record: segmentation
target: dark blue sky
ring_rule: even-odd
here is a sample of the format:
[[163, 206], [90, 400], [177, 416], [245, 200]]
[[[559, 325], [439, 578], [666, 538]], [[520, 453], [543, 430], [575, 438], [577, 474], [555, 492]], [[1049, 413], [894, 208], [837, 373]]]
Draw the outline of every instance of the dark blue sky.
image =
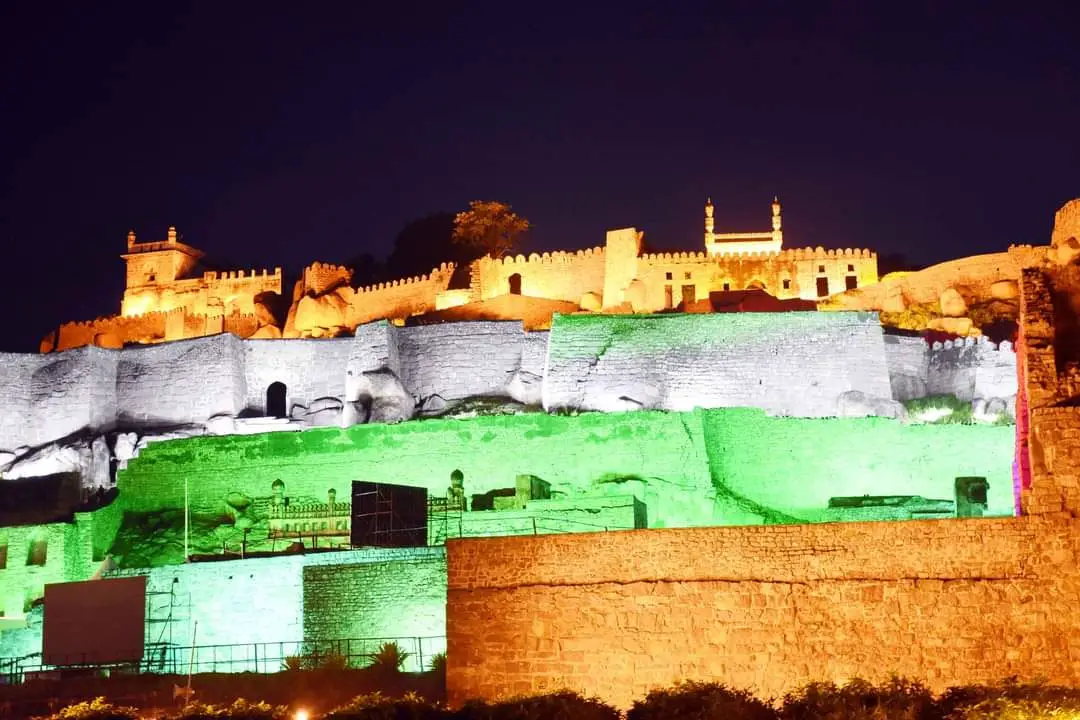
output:
[[704, 197], [717, 203], [717, 230], [766, 228], [773, 193], [784, 201], [786, 245], [865, 246], [923, 263], [1048, 240], [1053, 210], [1080, 192], [1080, 12], [1071, 3], [822, 2], [795, 3], [620, 3], [606, 9], [559, 3], [446, 4], [302, 3], [6, 3], [0, 13], [0, 236], [14, 311], [0, 349], [31, 350], [55, 324], [119, 311], [125, 232], [133, 226], [143, 240], [160, 238], [175, 223], [189, 243], [246, 267], [299, 267], [314, 260], [341, 261], [365, 251], [384, 256], [403, 224], [431, 211], [462, 209], [470, 199], [503, 199], [534, 222], [533, 249], [574, 248], [602, 244], [604, 229], [635, 224], [655, 246], [700, 249]]

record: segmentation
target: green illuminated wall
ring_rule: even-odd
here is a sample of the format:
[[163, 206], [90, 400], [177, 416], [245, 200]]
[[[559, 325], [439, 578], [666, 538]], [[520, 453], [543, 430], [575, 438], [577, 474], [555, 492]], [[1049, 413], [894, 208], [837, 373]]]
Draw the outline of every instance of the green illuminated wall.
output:
[[[309, 641], [381, 639], [393, 638], [410, 654], [408, 670], [426, 669], [431, 655], [445, 651], [447, 567], [445, 548], [386, 549], [362, 556], [355, 553], [332, 553], [322, 556], [309, 556], [303, 571], [303, 612], [304, 638]], [[377, 649], [378, 641], [372, 641], [362, 652], [372, 652]]]
[[189, 483], [193, 512], [221, 513], [225, 495], [236, 490], [252, 497], [269, 497], [274, 479], [283, 479], [286, 496], [325, 500], [327, 489], [336, 488], [340, 499], [348, 498], [353, 479], [423, 486], [432, 494], [445, 495], [451, 473], [458, 468], [464, 473], [466, 494], [513, 487], [518, 474], [534, 474], [551, 483], [553, 491], [576, 495], [591, 493], [598, 483], [629, 477], [644, 478], [650, 525], [657, 526], [689, 518], [700, 524], [712, 521], [711, 487], [701, 422], [694, 414], [640, 412], [571, 416], [536, 414], [356, 426], [346, 429], [330, 428], [291, 433], [196, 438], [149, 445], [119, 474], [118, 483], [127, 509], [142, 511], [182, 507], [185, 477]]
[[[6, 546], [6, 562], [0, 570], [0, 611], [8, 618], [19, 617], [27, 610], [32, 602], [42, 597], [44, 584], [83, 580], [89, 578], [104, 559], [121, 523], [123, 510], [121, 503], [115, 501], [95, 511], [75, 513], [73, 522], [4, 527], [0, 527], [0, 546]], [[27, 564], [31, 543], [44, 540], [46, 547], [44, 565]]]
[[881, 418], [825, 419], [771, 418], [756, 410], [730, 409], [702, 413], [711, 474], [721, 495], [728, 494], [793, 516], [798, 520], [814, 520], [814, 515], [804, 512], [824, 509], [830, 497], [899, 494], [949, 500], [954, 498], [953, 482], [957, 476], [985, 476], [989, 482], [989, 515], [1012, 515], [1013, 509], [1012, 470], [1014, 427], [977, 424], [908, 425]]
[[274, 479], [283, 479], [288, 497], [322, 500], [331, 486], [346, 499], [352, 479], [425, 486], [431, 494], [444, 494], [453, 469], [463, 470], [467, 495], [513, 486], [517, 474], [532, 474], [552, 483], [552, 491], [569, 497], [633, 493], [646, 503], [649, 527], [812, 521], [832, 496], [904, 494], [952, 500], [954, 478], [966, 474], [989, 478], [991, 514], [1011, 514], [1011, 470], [1014, 429], [1004, 425], [910, 425], [878, 418], [838, 419], [773, 418], [756, 409], [724, 409], [684, 413], [642, 412], [557, 416], [538, 414], [321, 429], [306, 432], [197, 438], [150, 445], [120, 473], [118, 481], [126, 508], [139, 511], [182, 507], [185, 477], [189, 483], [194, 513], [222, 513], [227, 492], [242, 492], [254, 498], [267, 498]]

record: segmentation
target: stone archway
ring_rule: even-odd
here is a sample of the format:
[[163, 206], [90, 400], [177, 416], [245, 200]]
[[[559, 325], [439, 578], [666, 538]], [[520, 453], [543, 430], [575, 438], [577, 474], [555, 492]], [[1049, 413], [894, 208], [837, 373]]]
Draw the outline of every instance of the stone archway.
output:
[[509, 293], [515, 295], [522, 295], [522, 277], [520, 273], [514, 273], [508, 277], [509, 287]]
[[285, 384], [279, 381], [275, 381], [268, 386], [266, 394], [266, 415], [270, 417], [283, 418], [287, 417], [287, 388]]

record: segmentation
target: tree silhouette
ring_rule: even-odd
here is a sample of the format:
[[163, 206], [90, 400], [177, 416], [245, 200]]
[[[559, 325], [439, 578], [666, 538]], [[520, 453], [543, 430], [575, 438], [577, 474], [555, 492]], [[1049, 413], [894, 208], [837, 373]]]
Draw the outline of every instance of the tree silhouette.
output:
[[427, 274], [444, 262], [453, 262], [460, 266], [467, 265], [484, 254], [481, 250], [452, 242], [455, 217], [454, 213], [436, 212], [409, 222], [396, 236], [393, 249], [386, 261], [385, 273], [388, 279], [397, 279]]
[[501, 258], [514, 249], [520, 237], [529, 230], [531, 224], [528, 220], [513, 213], [510, 206], [504, 203], [493, 201], [471, 201], [469, 210], [456, 214], [452, 238], [454, 244], [477, 250], [483, 255], [489, 255], [495, 258]]

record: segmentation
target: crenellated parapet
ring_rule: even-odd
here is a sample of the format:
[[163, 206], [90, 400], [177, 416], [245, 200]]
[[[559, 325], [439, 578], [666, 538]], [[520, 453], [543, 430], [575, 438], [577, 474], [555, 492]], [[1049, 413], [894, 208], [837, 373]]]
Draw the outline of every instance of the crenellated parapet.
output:
[[561, 251], [538, 253], [532, 253], [527, 256], [522, 254], [505, 256], [501, 258], [482, 257], [479, 261], [481, 268], [499, 265], [550, 265], [571, 264], [580, 260], [603, 256], [606, 248], [600, 247], [592, 248], [569, 252]]
[[304, 291], [320, 295], [336, 287], [351, 284], [353, 276], [353, 269], [344, 266], [325, 263], [315, 262], [304, 269], [302, 279]]
[[442, 263], [439, 267], [435, 268], [428, 274], [395, 280], [361, 287], [356, 290], [357, 294], [372, 293], [395, 288], [407, 288], [411, 286], [420, 286], [430, 283], [438, 283], [449, 280], [455, 269], [455, 263]]

